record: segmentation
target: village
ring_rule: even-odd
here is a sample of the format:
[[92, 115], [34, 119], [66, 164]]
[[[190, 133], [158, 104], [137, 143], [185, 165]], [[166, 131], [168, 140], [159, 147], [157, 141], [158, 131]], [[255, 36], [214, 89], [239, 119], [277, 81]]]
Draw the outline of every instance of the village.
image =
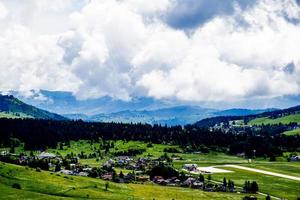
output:
[[[152, 184], [157, 184], [163, 186], [186, 187], [203, 190], [209, 192], [229, 192], [234, 193], [238, 192], [235, 187], [234, 182], [225, 178], [225, 176], [223, 182], [211, 181], [211, 174], [221, 172], [229, 173], [230, 171], [219, 169], [212, 167], [200, 167], [196, 164], [183, 164], [182, 170], [178, 170], [172, 167], [172, 159], [166, 154], [157, 159], [143, 158], [137, 158], [129, 156], [118, 156], [109, 159], [99, 167], [91, 167], [87, 165], [83, 165], [79, 162], [80, 158], [78, 157], [64, 157], [53, 154], [55, 153], [41, 152], [36, 155], [30, 155], [28, 156], [23, 154], [19, 155], [1, 151], [0, 160], [6, 162], [35, 168], [37, 172], [44, 170], [50, 171], [58, 176], [82, 176], [86, 177], [99, 178], [106, 181], [110, 181], [118, 183]], [[250, 188], [245, 188], [239, 192], [248, 193], [257, 193]], [[208, 174], [207, 178], [203, 177]], [[128, 173], [123, 173], [124, 170]], [[118, 169], [119, 173], [115, 170]]]

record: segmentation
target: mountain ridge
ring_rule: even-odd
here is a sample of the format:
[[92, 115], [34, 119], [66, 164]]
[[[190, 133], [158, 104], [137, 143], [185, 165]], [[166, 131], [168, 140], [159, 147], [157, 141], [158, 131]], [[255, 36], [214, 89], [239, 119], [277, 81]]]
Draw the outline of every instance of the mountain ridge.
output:
[[27, 104], [11, 95], [0, 95], [0, 112], [2, 113], [1, 117], [12, 118], [28, 118], [45, 119], [62, 120], [66, 120], [68, 119], [64, 117], [55, 113], [52, 113], [42, 109], [40, 109], [31, 105]]
[[300, 105], [296, 105], [298, 106], [295, 106], [283, 109], [270, 110], [268, 111], [255, 114], [246, 115], [242, 116], [235, 115], [227, 116], [219, 116], [203, 119], [196, 122], [195, 125], [199, 127], [206, 127], [213, 126], [216, 124], [218, 124], [231, 121], [234, 120], [244, 120], [245, 122], [249, 122], [252, 120], [259, 118], [271, 118], [269, 119], [279, 118], [284, 116], [291, 115], [299, 114], [300, 112]]

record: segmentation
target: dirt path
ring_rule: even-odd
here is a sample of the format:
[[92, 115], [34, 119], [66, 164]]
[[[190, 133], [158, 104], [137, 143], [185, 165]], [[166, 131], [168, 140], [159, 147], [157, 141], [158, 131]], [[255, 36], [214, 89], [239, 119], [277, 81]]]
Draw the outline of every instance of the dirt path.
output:
[[279, 173], [272, 172], [258, 169], [241, 166], [235, 165], [223, 165], [226, 167], [230, 167], [244, 170], [251, 171], [264, 174], [268, 175], [275, 176], [288, 179], [293, 180], [300, 181], [300, 177], [292, 176]]

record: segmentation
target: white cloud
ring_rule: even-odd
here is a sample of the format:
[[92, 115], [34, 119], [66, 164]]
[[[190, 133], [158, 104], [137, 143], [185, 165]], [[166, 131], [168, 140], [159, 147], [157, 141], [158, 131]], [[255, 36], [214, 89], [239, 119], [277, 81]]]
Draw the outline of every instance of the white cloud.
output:
[[[284, 4], [277, 5], [276, 1], [261, 1], [254, 8], [243, 12], [236, 11], [235, 16], [223, 17], [218, 17], [208, 22], [203, 26], [198, 28], [190, 38], [189, 47], [184, 47], [182, 53], [178, 55], [183, 58], [180, 63], [172, 62], [169, 69], [159, 73], [155, 70], [149, 74], [145, 74], [138, 83], [149, 90], [149, 95], [159, 98], [166, 97], [176, 97], [182, 100], [208, 101], [215, 100], [237, 100], [252, 97], [267, 97], [280, 96], [290, 94], [298, 94], [300, 91], [299, 84], [300, 56], [297, 55], [300, 49], [299, 45], [300, 39], [300, 26], [289, 22], [285, 19], [285, 15], [288, 10], [293, 10], [293, 17], [297, 16], [295, 10], [299, 11], [297, 4], [287, 0]], [[284, 66], [292, 62], [297, 63], [295, 71], [293, 75], [284, 72]], [[178, 40], [173, 40], [173, 42], [178, 44]], [[158, 58], [157, 62], [163, 59]], [[174, 48], [170, 48], [171, 53]], [[276, 7], [271, 10], [272, 6]], [[147, 60], [146, 56], [142, 57]], [[174, 44], [170, 43], [170, 47]], [[179, 54], [172, 54], [176, 56]]]
[[5, 6], [0, 2], [0, 20], [4, 19], [8, 14], [8, 12]]
[[76, 89], [71, 85], [71, 80], [76, 79], [66, 68], [61, 61], [63, 53], [63, 49], [59, 48], [56, 44], [57, 38], [54, 36], [36, 36], [26, 27], [19, 25], [13, 25], [8, 30], [0, 32], [0, 58], [1, 62], [0, 69], [0, 87], [2, 91], [15, 90], [24, 91], [28, 91], [32, 89], [40, 89], [42, 88], [56, 90], [72, 90]]
[[[42, 26], [12, 17], [14, 13], [9, 10], [0, 23], [1, 27], [6, 27], [6, 31], [0, 32], [0, 90], [19, 90], [26, 91], [33, 89], [67, 90], [73, 92], [79, 99], [95, 98], [107, 95], [116, 98], [128, 100], [133, 96], [146, 95], [158, 98], [166, 98], [190, 101], [219, 101], [228, 100], [233, 101], [249, 98], [272, 97], [300, 93], [300, 36], [300, 25], [294, 21], [300, 20], [300, 14], [299, 7], [295, 1], [291, 0], [278, 1], [274, 0], [262, 0], [252, 7], [242, 11], [237, 6], [233, 15], [217, 17], [196, 28], [192, 33], [186, 34], [184, 30], [175, 29], [165, 24], [161, 17], [176, 2], [172, 0], [146, 1], [124, 0], [100, 0], [82, 4], [82, 9], [72, 8], [76, 1], [57, 1], [32, 1], [35, 8], [39, 10], [38, 14], [30, 17], [36, 18], [42, 16], [53, 19], [53, 11], [65, 15], [60, 19], [67, 19], [59, 22], [61, 28], [55, 28], [47, 34]], [[291, 63], [295, 64], [293, 70], [287, 73], [284, 67]], [[1, 3], [0, 5], [0, 20], [1, 18]]]

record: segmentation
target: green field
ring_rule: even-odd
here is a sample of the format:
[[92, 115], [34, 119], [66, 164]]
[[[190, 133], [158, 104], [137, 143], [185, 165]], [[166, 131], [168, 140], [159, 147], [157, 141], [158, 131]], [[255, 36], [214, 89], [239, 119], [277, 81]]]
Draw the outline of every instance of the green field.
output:
[[[212, 152], [208, 153], [191, 153], [187, 154], [183, 153], [166, 153], [171, 157], [172, 155], [177, 157], [181, 157], [183, 160], [174, 161], [174, 166], [179, 169], [181, 169], [183, 164], [190, 163], [195, 163], [201, 166], [206, 166], [218, 164], [228, 164], [233, 163], [237, 164], [242, 163], [247, 163], [247, 160], [241, 157], [227, 155], [223, 153], [217, 152]], [[121, 151], [126, 150], [130, 148], [136, 148], [147, 149], [143, 154], [136, 156], [139, 157], [145, 157], [158, 158], [164, 154], [164, 149], [172, 147], [182, 151], [180, 147], [175, 145], [153, 144], [153, 147], [147, 147], [147, 143], [136, 141], [130, 141], [126, 142], [122, 141], [116, 141], [113, 148], [110, 149], [110, 153], [113, 153], [117, 151]], [[49, 149], [46, 151], [53, 153], [59, 154], [64, 156], [72, 152], [75, 154], [79, 154], [83, 151], [85, 154], [94, 153], [94, 148], [98, 148], [99, 144], [95, 143], [91, 144], [87, 141], [80, 140], [76, 142], [71, 140], [70, 147], [66, 146], [63, 147], [63, 150], [55, 149]], [[80, 163], [92, 166], [98, 166], [110, 158], [109, 154], [108, 156], [104, 156], [103, 160], [97, 161], [94, 159], [80, 159]], [[19, 153], [23, 151], [22, 148], [17, 148], [17, 152]]]
[[289, 115], [282, 117], [274, 119], [271, 119], [266, 117], [260, 118], [256, 118], [247, 123], [250, 125], [254, 125], [271, 124], [280, 124], [278, 123], [284, 124], [288, 124], [293, 122], [298, 123], [300, 123], [300, 114], [296, 114], [294, 115]]
[[23, 113], [19, 113], [5, 112], [0, 112], [0, 118], [8, 118], [12, 119], [23, 118], [32, 118], [32, 117]]
[[225, 177], [234, 181], [237, 186], [243, 186], [245, 181], [246, 180], [253, 181], [257, 181], [259, 185], [260, 191], [261, 192], [273, 195], [274, 196], [287, 199], [292, 199], [290, 200], [297, 199], [300, 195], [300, 182], [283, 178], [272, 176], [254, 172], [228, 167], [220, 167], [223, 169], [229, 170], [234, 172], [235, 173], [213, 174], [211, 179], [222, 182], [223, 178]]
[[300, 177], [300, 163], [298, 162], [273, 162], [271, 163], [258, 163], [246, 164], [242, 164], [242, 166], [250, 167], [254, 168], [268, 171], [277, 173], [281, 173], [287, 175], [295, 176]]
[[[69, 176], [65, 179], [63, 175], [58, 176], [49, 172], [42, 172], [38, 173], [31, 169], [8, 164], [0, 164], [0, 191], [5, 190], [5, 196], [12, 197], [8, 199], [27, 199], [33, 195], [34, 199], [50, 198], [55, 199], [65, 197], [84, 198], [88, 193], [92, 199], [96, 198], [103, 199], [132, 199], [133, 195], [135, 199], [161, 199], [195, 199], [199, 198], [206, 199], [242, 199], [238, 194], [219, 193], [208, 193], [201, 191], [177, 187], [176, 188], [153, 185], [150, 183], [144, 184], [122, 184], [110, 183], [111, 186], [110, 191], [103, 191], [104, 182], [98, 179]], [[255, 163], [249, 164], [247, 160], [242, 157], [232, 156], [221, 152], [199, 153], [184, 153], [180, 146], [163, 144], [155, 144], [151, 147], [147, 147], [146, 143], [134, 141], [125, 142], [123, 141], [116, 141], [113, 148], [110, 148], [109, 154], [104, 154], [102, 159], [97, 161], [96, 158], [80, 159], [79, 162], [93, 167], [98, 167], [106, 161], [111, 158], [113, 153], [117, 151], [121, 151], [132, 148], [145, 148], [146, 152], [136, 157], [146, 157], [157, 158], [164, 154], [164, 149], [172, 147], [180, 151], [182, 153], [166, 153], [171, 157], [173, 156], [182, 158], [179, 160], [173, 160], [173, 166], [182, 171], [182, 164], [193, 163], [198, 164], [199, 167], [212, 166], [217, 166], [224, 169], [224, 164], [234, 164], [295, 176], [299, 176], [300, 172], [300, 163], [294, 162], [287, 162], [285, 157], [274, 162], [270, 162], [261, 158], [255, 160]], [[254, 180], [258, 182], [261, 192], [268, 193], [272, 195], [289, 199], [296, 199], [300, 194], [299, 182], [267, 175], [227, 167], [225, 168], [235, 172], [233, 173], [221, 173], [212, 175], [214, 181], [222, 181], [223, 177], [233, 180], [237, 186], [242, 186], [245, 180]], [[48, 149], [47, 151], [65, 156], [70, 153], [79, 154], [83, 152], [86, 154], [92, 153], [99, 148], [99, 143], [91, 143], [88, 141], [79, 140], [70, 142], [70, 146], [64, 145], [62, 149]], [[23, 189], [20, 191], [10, 187], [16, 181], [21, 184]], [[25, 151], [21, 145], [20, 147], [16, 148], [16, 153], [26, 152], [28, 154], [31, 152]], [[119, 168], [114, 169], [119, 173], [121, 171], [126, 174], [130, 171]], [[39, 152], [32, 152], [36, 154]]]
[[[138, 200], [147, 199], [167, 200], [174, 199], [182, 200], [189, 199], [200, 199], [239, 200], [245, 195], [228, 193], [219, 193], [203, 192], [203, 191], [177, 187], [165, 187], [152, 184], [125, 184], [109, 183], [108, 191], [103, 190], [105, 182], [99, 179], [94, 178], [70, 176], [58, 176], [55, 174], [48, 172], [37, 172], [32, 169], [0, 162], [0, 190], [1, 192], [0, 199], [62, 199], [94, 199], [119, 200], [134, 199]], [[13, 183], [18, 183], [21, 185], [21, 189], [16, 189], [12, 188]], [[264, 199], [262, 196], [260, 199]]]
[[283, 134], [288, 136], [299, 135], [300, 133], [300, 129], [294, 129], [296, 130], [292, 130], [283, 132]]

